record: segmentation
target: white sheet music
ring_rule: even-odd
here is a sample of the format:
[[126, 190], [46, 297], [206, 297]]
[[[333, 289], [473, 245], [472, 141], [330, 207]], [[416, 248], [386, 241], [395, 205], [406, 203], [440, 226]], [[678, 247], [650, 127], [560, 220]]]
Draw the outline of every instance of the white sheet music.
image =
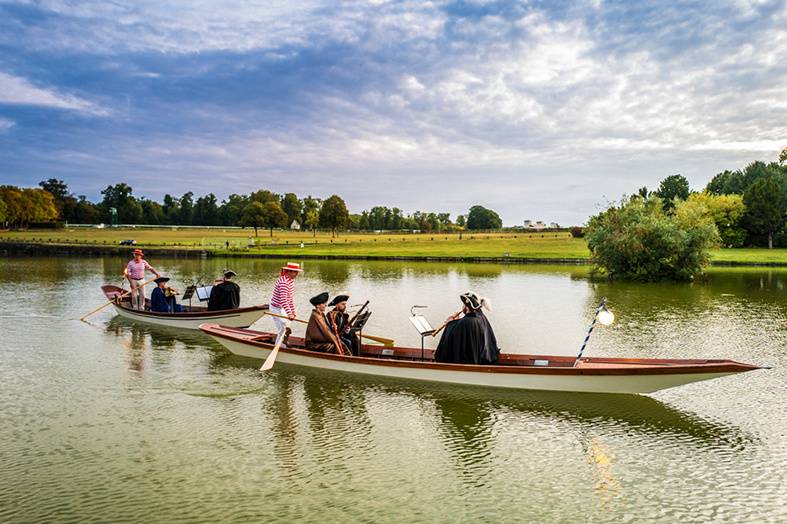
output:
[[429, 323], [425, 317], [421, 315], [415, 315], [408, 318], [421, 335], [430, 334], [434, 329]]

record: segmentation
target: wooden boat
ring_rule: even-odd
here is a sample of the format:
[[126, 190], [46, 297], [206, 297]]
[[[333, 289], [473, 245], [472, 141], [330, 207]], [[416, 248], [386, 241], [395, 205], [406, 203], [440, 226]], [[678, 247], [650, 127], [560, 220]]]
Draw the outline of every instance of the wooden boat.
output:
[[[423, 351], [419, 348], [385, 347], [363, 344], [360, 356], [341, 356], [305, 350], [303, 338], [290, 337], [288, 346], [280, 349], [275, 365], [288, 364], [370, 375], [481, 386], [534, 390], [632, 394], [649, 393], [694, 382], [716, 378], [762, 368], [729, 360], [683, 360], [582, 357], [575, 367], [574, 357], [564, 356], [501, 354], [496, 365], [447, 364], [434, 362], [432, 349]], [[202, 324], [199, 328], [234, 354], [257, 359], [265, 359], [273, 348], [276, 334], [212, 324]]]
[[[119, 315], [133, 320], [172, 327], [197, 330], [201, 324], [208, 322], [217, 322], [227, 326], [238, 327], [247, 327], [251, 325], [263, 316], [268, 307], [267, 305], [262, 305], [219, 311], [208, 311], [206, 307], [182, 304], [183, 312], [177, 313], [164, 313], [136, 310], [131, 307], [130, 296], [126, 295], [118, 302], [114, 302], [113, 306]], [[108, 300], [113, 300], [119, 295], [126, 291], [117, 286], [111, 285], [105, 285], [101, 288]], [[146, 307], [150, 300], [146, 299]]]

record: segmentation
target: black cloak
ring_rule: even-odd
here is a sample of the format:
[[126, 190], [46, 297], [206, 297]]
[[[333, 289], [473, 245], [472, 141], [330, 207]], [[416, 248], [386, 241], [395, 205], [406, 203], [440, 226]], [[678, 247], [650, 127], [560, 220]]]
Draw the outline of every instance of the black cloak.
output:
[[447, 324], [434, 355], [435, 361], [439, 362], [471, 364], [492, 364], [496, 362], [500, 351], [492, 328], [488, 320], [481, 311], [469, 312], [460, 319]]
[[213, 286], [211, 291], [207, 308], [210, 311], [235, 309], [239, 307], [240, 301], [240, 288], [236, 283], [229, 281], [225, 281]]

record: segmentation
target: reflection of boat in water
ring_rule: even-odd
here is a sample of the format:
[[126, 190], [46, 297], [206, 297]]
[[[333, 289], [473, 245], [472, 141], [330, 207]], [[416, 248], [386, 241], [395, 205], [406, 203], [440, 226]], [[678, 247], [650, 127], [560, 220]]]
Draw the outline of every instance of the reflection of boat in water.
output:
[[[267, 305], [254, 306], [218, 311], [208, 311], [206, 307], [182, 305], [183, 312], [177, 313], [161, 313], [131, 309], [130, 296], [126, 295], [118, 302], [113, 302], [113, 306], [119, 315], [132, 320], [172, 327], [197, 330], [199, 325], [206, 322], [216, 322], [226, 326], [241, 327], [246, 327], [251, 325], [262, 317], [267, 309]], [[119, 287], [112, 285], [106, 285], [101, 287], [108, 300], [112, 301], [124, 291]]]
[[[402, 347], [385, 348], [369, 345], [362, 346], [361, 356], [341, 356], [306, 350], [303, 339], [290, 337], [288, 347], [280, 350], [277, 362], [302, 366], [403, 379], [422, 380], [467, 385], [532, 390], [602, 393], [649, 393], [668, 388], [757, 369], [761, 367], [727, 360], [599, 358], [582, 357], [574, 366], [574, 357], [535, 355], [501, 354], [496, 365], [453, 364], [433, 362], [433, 351]], [[256, 359], [265, 359], [273, 348], [275, 334], [205, 323], [200, 329], [235, 354]]]

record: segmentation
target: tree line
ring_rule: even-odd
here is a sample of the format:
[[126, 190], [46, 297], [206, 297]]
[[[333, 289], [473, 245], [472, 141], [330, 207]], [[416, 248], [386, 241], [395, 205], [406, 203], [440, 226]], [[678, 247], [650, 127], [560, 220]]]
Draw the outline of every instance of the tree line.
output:
[[347, 229], [361, 231], [391, 230], [452, 231], [466, 229], [501, 229], [502, 221], [497, 213], [482, 206], [472, 206], [466, 215], [460, 215], [453, 222], [449, 213], [423, 212], [403, 213], [401, 209], [377, 206], [357, 214], [350, 214], [345, 202], [338, 194], [324, 199], [308, 196], [300, 198], [294, 193], [277, 194], [263, 188], [247, 195], [232, 194], [220, 202], [213, 193], [197, 197], [191, 191], [178, 197], [166, 193], [161, 202], [144, 197], [134, 196], [132, 187], [125, 183], [109, 185], [101, 191], [102, 199], [98, 202], [91, 202], [85, 196], [73, 194], [64, 181], [51, 178], [39, 183], [40, 188], [19, 188], [12, 186], [0, 186], [0, 223], [8, 227], [25, 227], [32, 223], [50, 223], [58, 220], [70, 223], [86, 224], [113, 223], [135, 225], [235, 226], [252, 227], [257, 235], [259, 229], [269, 229], [272, 236], [274, 228], [290, 228], [295, 221], [302, 228], [315, 232], [318, 228], [330, 230], [334, 234]]

